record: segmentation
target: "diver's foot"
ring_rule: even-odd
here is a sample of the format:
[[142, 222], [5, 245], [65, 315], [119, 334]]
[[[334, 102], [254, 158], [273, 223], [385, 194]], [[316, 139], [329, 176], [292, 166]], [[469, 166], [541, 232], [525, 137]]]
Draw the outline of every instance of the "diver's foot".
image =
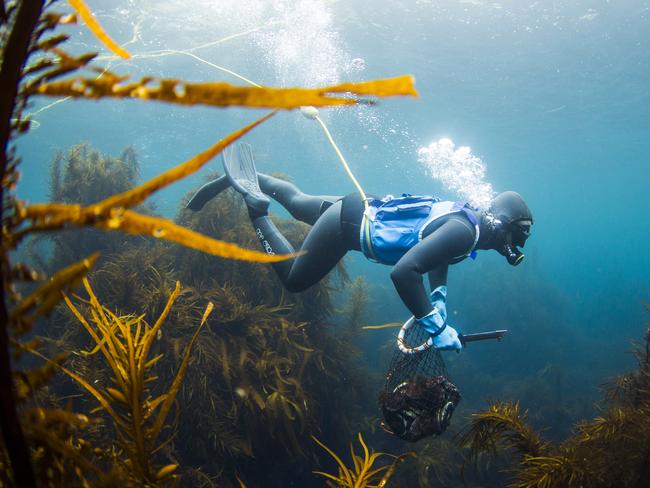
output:
[[261, 191], [252, 154], [252, 149], [250, 145], [246, 143], [241, 143], [237, 146], [227, 146], [222, 153], [224, 169], [230, 184], [235, 190], [242, 194], [250, 214], [252, 218], [261, 216], [267, 214], [270, 203], [270, 199]]
[[193, 211], [200, 211], [208, 201], [215, 197], [227, 188], [230, 187], [230, 181], [227, 175], [223, 175], [205, 184], [191, 197], [186, 206], [189, 209]]

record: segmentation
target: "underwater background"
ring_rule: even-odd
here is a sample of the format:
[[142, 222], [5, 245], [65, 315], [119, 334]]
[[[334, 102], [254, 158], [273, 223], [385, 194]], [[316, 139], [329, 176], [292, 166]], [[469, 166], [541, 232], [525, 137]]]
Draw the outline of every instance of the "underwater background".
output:
[[[452, 325], [465, 332], [508, 328], [504, 342], [471, 344], [460, 354], [446, 354], [447, 369], [464, 397], [452, 423], [459, 429], [471, 414], [495, 400], [519, 400], [533, 425], [554, 441], [566, 437], [575, 421], [598, 414], [599, 384], [635, 366], [630, 343], [641, 338], [648, 317], [644, 305], [650, 298], [648, 238], [650, 206], [648, 156], [650, 148], [650, 1], [497, 2], [467, 1], [130, 1], [88, 2], [106, 30], [134, 56], [126, 62], [102, 51], [99, 60], [114, 72], [198, 81], [218, 80], [245, 84], [220, 66], [260, 84], [274, 86], [313, 86], [413, 74], [420, 98], [381, 99], [375, 104], [320, 111], [365, 192], [376, 194], [434, 194], [443, 198], [481, 201], [492, 191], [514, 190], [524, 195], [536, 218], [523, 265], [511, 269], [497, 253], [485, 252], [450, 269], [448, 306]], [[265, 112], [251, 109], [220, 109], [110, 100], [53, 103], [53, 99], [39, 99], [29, 109], [38, 125], [16, 143], [23, 161], [18, 196], [33, 203], [51, 199], [50, 167], [57, 153], [82, 143], [115, 158], [128, 146], [134, 149], [142, 181], [178, 164]], [[405, 321], [409, 315], [391, 285], [390, 268], [373, 264], [352, 252], [344, 261], [348, 275], [365, 279], [357, 287], [339, 286], [329, 305], [317, 297], [300, 305], [307, 310], [298, 319], [319, 319], [324, 336], [343, 337], [359, 349], [333, 367], [342, 379], [321, 401], [320, 410], [356, 410], [342, 439], [353, 439], [360, 430], [368, 437], [379, 415], [372, 395], [380, 390], [394, 343], [394, 329], [342, 331], [349, 294], [361, 287], [368, 295], [360, 325]], [[259, 171], [286, 174], [306, 193], [344, 195], [355, 191], [318, 126], [295, 111], [281, 113], [244, 138], [254, 146]], [[174, 219], [188, 193], [200, 185], [211, 172], [221, 171], [219, 158], [205, 170], [156, 195], [151, 211]], [[167, 266], [173, 276], [185, 276], [200, 296], [202, 283], [225, 270], [219, 258], [206, 257], [201, 261], [180, 258]], [[453, 437], [453, 431], [414, 447], [389, 438], [380, 430], [372, 433], [377, 449], [398, 454], [407, 450], [434, 451]], [[275, 479], [249, 481], [250, 486], [290, 486], [323, 485], [310, 471], [318, 467], [309, 458], [302, 473], [282, 473]], [[216, 225], [222, 232], [248, 221], [237, 200], [231, 196], [220, 202]], [[461, 478], [455, 473], [406, 477], [401, 486], [456, 486]], [[79, 53], [101, 48], [93, 36], [82, 25], [66, 27], [73, 36], [68, 48]], [[187, 454], [192, 445], [181, 425], [178, 442], [186, 460], [217, 476], [208, 459]], [[254, 264], [233, 282], [275, 279]], [[137, 270], [139, 257], [125, 263], [132, 279], [151, 280], [148, 269]], [[370, 395], [364, 403], [350, 404], [352, 386], [361, 382]], [[502, 486], [503, 474], [493, 472], [470, 486]], [[280, 291], [261, 291], [250, 300], [272, 308], [264, 301]], [[338, 442], [326, 424], [313, 434]], [[269, 453], [260, 465], [290, 463]], [[239, 462], [234, 455], [217, 461], [227, 468]], [[285, 219], [288, 215], [275, 203], [271, 210]], [[56, 256], [55, 248], [43, 245], [42, 254]], [[110, 308], [110, 289], [101, 299]], [[110, 250], [117, 255], [123, 243], [117, 243]], [[205, 208], [200, 218], [210, 220]]]

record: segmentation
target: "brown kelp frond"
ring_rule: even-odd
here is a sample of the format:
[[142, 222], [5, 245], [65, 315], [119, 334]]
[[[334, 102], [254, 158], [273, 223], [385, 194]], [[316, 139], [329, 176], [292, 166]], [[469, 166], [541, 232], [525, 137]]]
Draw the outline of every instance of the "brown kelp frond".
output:
[[516, 488], [583, 486], [606, 487], [611, 486], [630, 487], [645, 486], [650, 474], [650, 377], [647, 373], [650, 348], [650, 336], [646, 334], [644, 344], [637, 349], [638, 370], [625, 375], [615, 383], [620, 386], [614, 395], [608, 398], [609, 407], [599, 416], [590, 421], [576, 424], [570, 437], [557, 447], [542, 443], [526, 424], [519, 413], [517, 404], [503, 403], [492, 405], [488, 411], [475, 416], [471, 429], [464, 437], [464, 442], [475, 452], [492, 451], [499, 447], [514, 448], [523, 454], [513, 466], [514, 479], [510, 486]]
[[577, 463], [572, 458], [560, 454], [553, 456], [525, 456], [523, 458], [515, 480], [510, 484], [510, 488], [552, 488], [582, 486], [612, 486], [607, 484], [584, 482], [590, 478], [587, 474], [590, 470], [588, 462], [581, 463]]
[[[93, 205], [88, 205], [86, 210], [82, 211], [82, 207], [78, 205], [45, 204], [26, 206], [18, 216], [30, 219], [30, 209], [34, 209], [37, 215], [46, 214], [44, 207], [49, 207], [58, 215], [71, 217], [76, 216], [78, 220], [83, 218], [83, 222], [109, 218], [111, 213], [119, 209], [123, 210], [140, 204], [153, 193], [179, 180], [196, 172], [229, 145], [272, 116], [273, 112], [260, 118], [248, 125], [228, 135], [206, 150], [156, 177], [134, 188], [109, 197]], [[100, 155], [96, 153], [91, 153], [91, 157], [98, 161]], [[85, 146], [77, 146], [79, 151], [83, 151]], [[87, 155], [81, 159], [88, 159]]]
[[201, 251], [219, 257], [262, 263], [271, 263], [289, 259], [296, 255], [274, 255], [242, 248], [235, 244], [208, 237], [177, 225], [164, 218], [142, 215], [126, 209], [123, 213], [111, 220], [98, 222], [96, 226], [103, 229], [110, 230], [118, 229], [131, 235], [150, 235], [154, 237], [179, 244], [185, 247]]
[[469, 447], [474, 457], [483, 452], [493, 453], [500, 447], [508, 449], [514, 449], [523, 455], [540, 456], [546, 452], [548, 444], [542, 441], [537, 434], [526, 422], [526, 412], [521, 413], [517, 402], [498, 402], [489, 406], [488, 411], [472, 414], [471, 428], [462, 436], [461, 444]]
[[57, 409], [31, 408], [24, 413], [24, 420], [26, 427], [26, 435], [37, 454], [33, 458], [34, 466], [38, 479], [42, 480], [43, 486], [114, 486], [119, 481], [123, 482], [127, 479], [116, 472], [109, 474], [102, 471], [99, 466], [98, 461], [104, 453], [102, 449], [95, 447], [79, 435], [87, 431], [92, 422], [86, 415], [73, 413], [67, 410]]
[[49, 314], [52, 310], [62, 299], [61, 292], [74, 288], [89, 271], [97, 260], [99, 255], [95, 254], [63, 269], [50, 278], [47, 282], [43, 284], [18, 303], [12, 312], [11, 321], [19, 331], [24, 331], [31, 325], [37, 316]]
[[95, 206], [94, 213], [103, 214], [112, 208], [130, 208], [141, 203], [150, 195], [167, 186], [196, 172], [217, 155], [226, 147], [242, 137], [272, 116], [275, 112], [271, 112], [240, 129], [228, 135], [206, 150], [196, 155], [190, 159], [159, 175], [133, 189], [106, 199]]
[[[637, 361], [638, 367], [635, 371], [621, 375], [608, 384], [605, 389], [605, 400], [610, 403], [622, 405], [639, 406], [650, 404], [650, 323], [647, 323], [643, 341], [639, 343], [635, 343], [634, 354]], [[650, 311], [650, 306], [646, 306], [646, 310]]]
[[31, 88], [30, 94], [36, 94], [60, 97], [65, 96], [95, 99], [110, 97], [160, 101], [184, 105], [203, 105], [219, 107], [240, 106], [259, 108], [292, 109], [307, 105], [321, 107], [325, 106], [350, 105], [358, 103], [358, 99], [331, 95], [335, 93], [349, 93], [353, 95], [385, 97], [390, 96], [418, 96], [414, 86], [414, 78], [409, 75], [386, 79], [381, 79], [357, 83], [347, 83], [311, 89], [303, 88], [242, 87], [223, 82], [191, 83], [175, 79], [158, 79], [150, 77], [143, 78], [139, 81], [127, 82], [125, 78], [106, 72], [96, 78], [77, 77], [63, 81], [45, 82]]
[[117, 44], [104, 30], [83, 0], [68, 0], [70, 4], [82, 19], [83, 19], [87, 26], [93, 33], [106, 47], [119, 56], [126, 59], [130, 57], [129, 53]]
[[142, 215], [127, 209], [141, 203], [151, 194], [186, 176], [195, 172], [228, 145], [268, 118], [272, 114], [268, 114], [248, 126], [229, 135], [207, 150], [197, 155], [188, 161], [135, 188], [88, 206], [61, 203], [37, 204], [17, 209], [17, 219], [21, 221], [31, 221], [32, 225], [15, 232], [13, 238], [17, 243], [26, 234], [32, 232], [59, 229], [71, 224], [77, 226], [91, 226], [108, 230], [117, 230], [136, 235], [151, 235], [217, 256], [259, 262], [272, 262], [284, 260], [292, 256], [269, 255], [263, 252], [246, 250], [235, 245], [201, 235], [162, 218]]
[[208, 237], [175, 224], [170, 220], [159, 217], [143, 215], [130, 210], [118, 209], [112, 209], [107, 216], [99, 218], [93, 216], [93, 207], [82, 207], [77, 205], [57, 204], [38, 204], [24, 208], [24, 217], [32, 222], [32, 226], [16, 234], [16, 238], [20, 238], [26, 233], [47, 231], [64, 228], [69, 224], [79, 226], [93, 226], [100, 229], [109, 230], [119, 230], [130, 235], [146, 235], [172, 242], [216, 256], [232, 259], [264, 263], [278, 262], [288, 259], [296, 255], [272, 255], [259, 251], [244, 249], [235, 244]]
[[[88, 319], [66, 296], [66, 303], [77, 319], [93, 340], [96, 349], [100, 351], [113, 376], [111, 385], [98, 385], [87, 380], [77, 373], [63, 366], [58, 367], [72, 378], [98, 402], [101, 408], [113, 422], [121, 449], [125, 452], [134, 479], [141, 483], [156, 484], [171, 477], [177, 465], [167, 465], [159, 469], [153, 466], [154, 454], [172, 438], [173, 433], [164, 441], [158, 441], [162, 431], [168, 424], [167, 417], [174, 403], [189, 361], [192, 348], [213, 307], [209, 304], [197, 329], [186, 347], [178, 370], [167, 390], [161, 394], [154, 394], [152, 390], [157, 378], [153, 372], [154, 367], [163, 355], [150, 356], [151, 347], [173, 304], [180, 293], [180, 283], [176, 286], [157, 322], [151, 327], [139, 316], [117, 316], [99, 302], [88, 281], [84, 278], [83, 282], [88, 296]], [[42, 354], [32, 350], [34, 354], [46, 359]]]
[[[315, 442], [328, 452], [336, 462], [338, 466], [338, 471], [336, 475], [318, 471], [314, 472], [336, 483], [334, 486], [341, 488], [363, 488], [384, 487], [393, 474], [398, 464], [408, 457], [415, 457], [415, 452], [410, 452], [397, 456], [379, 452], [369, 451], [363, 439], [361, 433], [358, 433], [358, 439], [363, 451], [363, 457], [357, 455], [351, 443], [350, 450], [353, 466], [352, 468], [347, 467], [339, 456], [314, 436], [311, 437]], [[393, 464], [375, 467], [374, 464], [382, 456], [388, 456], [394, 458]]]

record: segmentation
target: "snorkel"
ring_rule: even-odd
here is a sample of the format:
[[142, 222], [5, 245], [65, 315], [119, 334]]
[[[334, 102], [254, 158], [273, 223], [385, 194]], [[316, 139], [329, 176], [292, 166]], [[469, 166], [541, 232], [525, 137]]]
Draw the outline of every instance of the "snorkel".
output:
[[510, 265], [516, 266], [522, 262], [525, 256], [517, 247], [512, 245], [506, 241], [501, 248], [496, 250], [505, 257]]
[[[522, 262], [525, 256], [518, 248], [518, 246], [523, 246], [527, 236], [519, 235], [520, 233], [516, 229], [512, 230], [512, 224], [505, 224], [491, 213], [487, 210], [483, 215], [483, 221], [485, 228], [485, 234], [489, 236], [488, 239], [487, 247], [494, 249], [506, 258], [506, 259], [511, 266], [517, 266]], [[513, 233], [517, 233], [516, 242], [513, 242]]]

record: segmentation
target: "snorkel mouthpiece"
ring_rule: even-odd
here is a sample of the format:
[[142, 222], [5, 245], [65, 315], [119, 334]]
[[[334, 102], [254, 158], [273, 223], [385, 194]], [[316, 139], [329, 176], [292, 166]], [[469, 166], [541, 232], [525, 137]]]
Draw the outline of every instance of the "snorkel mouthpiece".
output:
[[525, 256], [519, 250], [508, 243], [504, 243], [502, 250], [501, 249], [501, 254], [505, 256], [509, 264], [513, 266], [516, 266], [522, 262]]

